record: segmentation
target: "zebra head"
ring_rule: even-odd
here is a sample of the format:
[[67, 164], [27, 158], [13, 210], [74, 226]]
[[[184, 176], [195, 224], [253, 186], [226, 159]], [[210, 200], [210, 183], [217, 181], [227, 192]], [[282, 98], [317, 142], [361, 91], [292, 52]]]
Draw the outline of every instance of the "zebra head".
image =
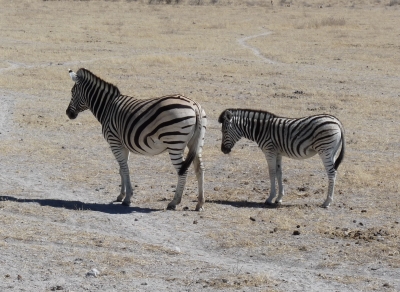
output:
[[81, 70], [78, 70], [77, 74], [70, 69], [69, 70], [69, 74], [71, 78], [75, 83], [71, 91], [72, 97], [68, 107], [66, 111], [67, 116], [71, 119], [75, 119], [78, 115], [81, 112], [87, 109], [88, 109], [87, 103], [85, 98], [84, 91], [81, 85], [82, 78], [79, 74]]
[[224, 110], [226, 111], [222, 112], [218, 120], [218, 122], [222, 124], [222, 135], [221, 150], [224, 154], [228, 154], [234, 146], [236, 142], [240, 139], [241, 135], [239, 134], [235, 125], [233, 121], [234, 121], [233, 114], [230, 110]]

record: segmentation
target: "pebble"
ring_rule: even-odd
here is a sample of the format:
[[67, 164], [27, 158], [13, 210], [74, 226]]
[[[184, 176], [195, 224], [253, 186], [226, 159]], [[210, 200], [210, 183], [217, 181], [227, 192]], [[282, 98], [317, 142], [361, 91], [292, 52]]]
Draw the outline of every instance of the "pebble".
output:
[[98, 270], [94, 268], [95, 269], [90, 270], [86, 275], [86, 277], [98, 277], [100, 273]]
[[251, 222], [252, 221], [256, 221], [257, 220], [253, 217], [250, 217]]
[[293, 233], [293, 235], [300, 235], [300, 231], [298, 230], [294, 230]]

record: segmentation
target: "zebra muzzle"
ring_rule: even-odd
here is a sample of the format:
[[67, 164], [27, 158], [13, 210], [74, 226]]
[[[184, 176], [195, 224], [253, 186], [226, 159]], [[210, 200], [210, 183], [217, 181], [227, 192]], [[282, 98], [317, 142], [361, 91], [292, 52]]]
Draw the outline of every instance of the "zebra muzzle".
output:
[[69, 107], [66, 111], [66, 115], [71, 119], [75, 119], [76, 118], [78, 114], [70, 109]]
[[231, 152], [231, 148], [228, 148], [223, 145], [221, 147], [221, 151], [225, 154], [229, 154]]

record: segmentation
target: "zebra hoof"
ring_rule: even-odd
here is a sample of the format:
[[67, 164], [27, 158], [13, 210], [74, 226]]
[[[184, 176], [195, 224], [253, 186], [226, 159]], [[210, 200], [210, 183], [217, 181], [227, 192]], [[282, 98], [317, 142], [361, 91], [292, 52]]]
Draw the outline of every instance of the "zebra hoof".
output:
[[200, 212], [204, 211], [204, 207], [197, 207], [196, 206], [195, 211], [199, 211]]
[[332, 200], [326, 200], [322, 205], [321, 207], [326, 209], [329, 208], [331, 201]]
[[123, 201], [122, 204], [124, 206], [125, 206], [129, 207], [131, 204], [132, 203]]
[[176, 210], [176, 205], [170, 205], [170, 203], [167, 207], [167, 210]]

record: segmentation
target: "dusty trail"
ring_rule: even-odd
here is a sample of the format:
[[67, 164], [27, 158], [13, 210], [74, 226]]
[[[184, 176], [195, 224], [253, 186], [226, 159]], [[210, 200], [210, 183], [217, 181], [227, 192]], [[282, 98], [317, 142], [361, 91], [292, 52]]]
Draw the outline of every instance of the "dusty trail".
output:
[[252, 51], [253, 54], [258, 57], [265, 62], [269, 64], [280, 64], [280, 63], [271, 59], [267, 58], [255, 47], [248, 44], [247, 45], [247, 41], [253, 39], [261, 37], [264, 37], [269, 35], [273, 33], [270, 31], [268, 31], [266, 32], [254, 35], [244, 37], [237, 40], [238, 43], [245, 48], [246, 48]]

